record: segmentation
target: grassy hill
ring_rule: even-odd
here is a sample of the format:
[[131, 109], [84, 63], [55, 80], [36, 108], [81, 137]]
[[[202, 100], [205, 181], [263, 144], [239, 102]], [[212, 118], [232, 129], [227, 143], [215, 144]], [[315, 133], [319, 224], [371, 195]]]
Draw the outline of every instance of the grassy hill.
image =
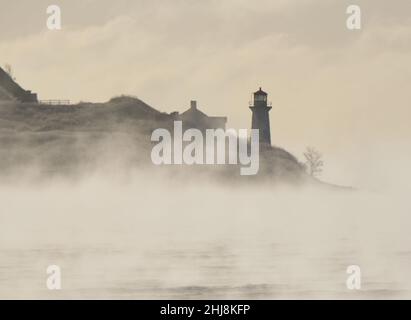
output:
[[[125, 172], [140, 170], [148, 171], [155, 168], [150, 159], [152, 144], [150, 140], [152, 131], [158, 128], [172, 129], [174, 119], [172, 115], [160, 112], [137, 98], [121, 96], [112, 99], [106, 103], [82, 103], [75, 105], [52, 106], [33, 104], [9, 103], [0, 103], [0, 176], [11, 176], [28, 172], [36, 176], [51, 175], [77, 175], [103, 168], [104, 171]], [[306, 175], [301, 165], [293, 155], [280, 148], [273, 147], [263, 151], [260, 158], [260, 171], [256, 177], [239, 177], [239, 166], [195, 166], [182, 168], [177, 166], [156, 167], [158, 172], [185, 177], [193, 175], [200, 178], [224, 181], [245, 180], [292, 183], [313, 182], [311, 178]]]

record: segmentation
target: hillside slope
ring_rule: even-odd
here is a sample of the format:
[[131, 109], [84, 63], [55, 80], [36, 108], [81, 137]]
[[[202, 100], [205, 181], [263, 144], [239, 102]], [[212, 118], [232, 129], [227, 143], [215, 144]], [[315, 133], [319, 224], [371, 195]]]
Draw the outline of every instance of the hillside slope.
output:
[[[89, 173], [102, 168], [106, 171], [128, 172], [134, 170], [149, 170], [154, 168], [150, 157], [152, 145], [150, 139], [152, 131], [159, 128], [173, 129], [173, 116], [156, 110], [137, 98], [127, 97], [116, 97], [105, 103], [81, 103], [77, 105], [59, 106], [13, 103], [0, 103], [0, 176], [11, 176], [25, 172], [39, 176], [54, 174], [60, 175]], [[247, 180], [293, 183], [312, 182], [296, 158], [283, 149], [273, 147], [263, 151], [260, 158], [260, 171], [256, 177], [248, 177]], [[227, 181], [243, 179], [239, 173], [239, 166], [196, 166], [188, 167], [168, 166], [156, 171], [183, 177], [194, 175], [199, 178]]]

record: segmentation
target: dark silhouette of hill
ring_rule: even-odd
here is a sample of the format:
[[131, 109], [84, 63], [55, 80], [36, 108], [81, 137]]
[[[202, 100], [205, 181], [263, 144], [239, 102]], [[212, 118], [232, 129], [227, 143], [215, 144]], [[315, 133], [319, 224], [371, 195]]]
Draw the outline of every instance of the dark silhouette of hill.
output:
[[[150, 140], [152, 131], [158, 128], [165, 128], [172, 131], [174, 119], [173, 115], [161, 112], [134, 97], [118, 96], [105, 103], [88, 103], [84, 102], [74, 105], [52, 106], [26, 103], [6, 102], [0, 103], [0, 169], [3, 176], [18, 172], [34, 170], [37, 175], [52, 174], [61, 174], [90, 172], [102, 167], [112, 171], [147, 170], [154, 167], [150, 157], [153, 144]], [[226, 165], [222, 166], [184, 166], [186, 167], [170, 166], [156, 167], [157, 172], [174, 175], [189, 176], [194, 175], [199, 178], [227, 181], [240, 179], [246, 181], [282, 182], [294, 184], [318, 182], [306, 174], [303, 167], [293, 155], [280, 148], [271, 147], [265, 149], [260, 155], [260, 170], [257, 176], [241, 177], [239, 166]]]
[[0, 67], [0, 100], [13, 101], [26, 102], [30, 102], [37, 103], [37, 95], [32, 93], [28, 90], [24, 90], [19, 84], [17, 84], [10, 74], [9, 74]]

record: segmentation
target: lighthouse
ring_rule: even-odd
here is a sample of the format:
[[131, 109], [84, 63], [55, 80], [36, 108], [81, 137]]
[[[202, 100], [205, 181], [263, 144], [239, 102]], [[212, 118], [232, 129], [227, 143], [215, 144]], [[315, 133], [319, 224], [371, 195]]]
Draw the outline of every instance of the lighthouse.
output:
[[269, 112], [272, 108], [267, 99], [268, 95], [267, 93], [263, 91], [261, 87], [258, 91], [253, 94], [254, 101], [250, 103], [250, 108], [252, 112], [252, 129], [259, 129], [259, 134], [260, 144], [265, 145], [271, 145], [270, 121], [269, 116]]

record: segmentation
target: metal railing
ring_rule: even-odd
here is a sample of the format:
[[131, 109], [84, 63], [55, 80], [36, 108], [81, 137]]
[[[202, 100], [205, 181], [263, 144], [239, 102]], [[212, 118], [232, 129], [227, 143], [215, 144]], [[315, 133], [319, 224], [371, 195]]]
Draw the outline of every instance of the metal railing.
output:
[[[255, 106], [255, 103], [257, 102], [253, 101], [249, 101], [249, 106], [251, 107]], [[268, 101], [267, 104], [268, 107], [272, 107], [272, 102], [270, 101]]]
[[62, 105], [70, 105], [71, 103], [71, 101], [69, 100], [60, 100], [55, 99], [51, 100], [40, 100], [39, 102], [40, 104], [49, 105], [61, 106]]

